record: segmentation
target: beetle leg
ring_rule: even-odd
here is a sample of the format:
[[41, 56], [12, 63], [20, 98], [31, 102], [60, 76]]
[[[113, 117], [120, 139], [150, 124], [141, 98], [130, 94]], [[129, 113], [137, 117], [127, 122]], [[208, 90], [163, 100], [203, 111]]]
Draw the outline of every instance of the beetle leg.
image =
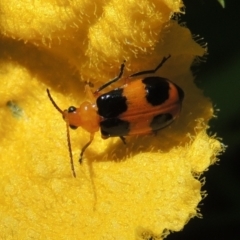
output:
[[92, 142], [94, 138], [94, 133], [92, 133], [90, 134], [90, 138], [89, 143], [88, 141], [82, 149], [80, 155], [79, 162], [81, 165], [82, 161], [83, 155], [85, 151]]
[[120, 138], [125, 145], [126, 143], [125, 137], [121, 136], [120, 137]]
[[89, 81], [85, 81], [83, 82], [91, 88], [95, 87], [93, 86], [95, 85], [91, 82]]
[[165, 62], [172, 56], [170, 55], [167, 57], [163, 57], [162, 61], [160, 63], [155, 69], [143, 71], [130, 75], [129, 77], [133, 77], [146, 74], [154, 74], [158, 69], [162, 67]]
[[91, 89], [91, 86], [87, 83], [85, 86], [85, 90], [84, 90], [86, 94], [88, 99], [90, 99], [91, 103], [94, 103], [95, 101], [96, 100], [94, 95]]
[[106, 83], [96, 90], [94, 93], [95, 94], [99, 93], [99, 92], [108, 86], [117, 81], [122, 77], [125, 65], [125, 61], [126, 63], [125, 59], [124, 61], [121, 65], [119, 75], [115, 78]]

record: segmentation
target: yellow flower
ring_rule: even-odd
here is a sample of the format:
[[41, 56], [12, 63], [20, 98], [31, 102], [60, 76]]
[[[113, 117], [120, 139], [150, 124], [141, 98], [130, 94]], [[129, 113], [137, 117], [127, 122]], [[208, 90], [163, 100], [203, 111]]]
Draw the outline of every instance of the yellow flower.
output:
[[[81, 0], [39, 1], [30, 1], [2, 0], [0, 4], [0, 30], [2, 36], [0, 40], [0, 128], [1, 138], [0, 151], [1, 157], [0, 182], [0, 239], [151, 239], [160, 239], [167, 234], [166, 230], [177, 231], [181, 230], [188, 220], [198, 214], [197, 205], [202, 198], [200, 174], [216, 161], [216, 157], [222, 149], [221, 142], [206, 134], [208, 120], [214, 115], [211, 103], [194, 84], [190, 66], [195, 58], [205, 55], [207, 50], [194, 41], [189, 30], [171, 19], [172, 15], [180, 12], [183, 6], [181, 0], [164, 0], [152, 2], [148, 0], [134, 1], [85, 1]], [[169, 127], [159, 132], [157, 136], [129, 137], [125, 147], [118, 138], [102, 140], [99, 133], [85, 153], [82, 166], [77, 163], [81, 147], [89, 140], [89, 134], [81, 129], [71, 132], [71, 139], [77, 177], [73, 178], [69, 163], [65, 124], [58, 112], [54, 109], [46, 94], [46, 88], [50, 88], [53, 97], [61, 109], [65, 109], [71, 105], [78, 106], [86, 97], [84, 91], [84, 81], [90, 80], [97, 87], [117, 75], [121, 63], [126, 60], [125, 76], [140, 71], [155, 68], [163, 57], [172, 56], [160, 70], [158, 75], [169, 78], [184, 90], [185, 94], [181, 116]]]

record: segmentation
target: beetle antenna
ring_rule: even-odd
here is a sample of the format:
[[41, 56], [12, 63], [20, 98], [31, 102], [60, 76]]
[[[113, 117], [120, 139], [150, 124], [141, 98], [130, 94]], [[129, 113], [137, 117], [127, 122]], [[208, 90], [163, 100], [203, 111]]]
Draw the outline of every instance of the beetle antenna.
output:
[[63, 112], [58, 106], [53, 99], [50, 93], [49, 89], [46, 89], [48, 96], [54, 107], [62, 114], [63, 114]]
[[72, 172], [74, 177], [76, 178], [76, 174], [75, 172], [73, 158], [71, 145], [70, 136], [69, 130], [69, 126], [68, 122], [66, 122], [67, 134], [67, 140], [69, 153], [70, 159], [70, 163]]
[[[67, 137], [68, 148], [69, 152], [70, 160], [71, 169], [74, 177], [76, 178], [76, 175], [74, 167], [73, 158], [72, 150], [71, 145], [70, 136], [69, 129], [69, 125], [68, 121], [66, 121]], [[49, 89], [46, 89], [48, 96], [54, 107], [62, 114], [63, 114], [63, 112], [58, 106], [53, 99], [50, 93]]]

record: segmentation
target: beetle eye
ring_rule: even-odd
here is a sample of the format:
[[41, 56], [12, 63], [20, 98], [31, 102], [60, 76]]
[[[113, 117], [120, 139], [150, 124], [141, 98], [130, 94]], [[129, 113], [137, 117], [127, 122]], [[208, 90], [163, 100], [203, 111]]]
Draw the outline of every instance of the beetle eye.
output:
[[76, 107], [72, 106], [71, 105], [68, 109], [68, 113], [72, 113], [76, 111]]
[[78, 127], [71, 125], [69, 125], [70, 128], [74, 130], [78, 128]]

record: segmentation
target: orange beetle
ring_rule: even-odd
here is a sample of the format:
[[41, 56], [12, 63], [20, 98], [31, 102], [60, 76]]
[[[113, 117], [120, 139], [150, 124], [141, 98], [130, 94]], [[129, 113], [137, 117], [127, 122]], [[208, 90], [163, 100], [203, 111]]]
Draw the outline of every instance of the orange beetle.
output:
[[[93, 102], [85, 101], [77, 108], [72, 106], [63, 111], [57, 106], [50, 94], [50, 91], [47, 89], [48, 96], [54, 106], [62, 115], [67, 125], [67, 134], [70, 157], [73, 176], [76, 177], [73, 162], [68, 126], [73, 129], [81, 127], [90, 133], [90, 139], [81, 150], [79, 162], [81, 163], [84, 152], [94, 139], [94, 134], [100, 130], [103, 140], [112, 137], [120, 137], [125, 144], [124, 136], [137, 135], [144, 135], [156, 132], [172, 123], [179, 114], [184, 96], [183, 90], [178, 86], [166, 78], [154, 75], [157, 70], [163, 65], [170, 56], [164, 57], [158, 66], [154, 69], [140, 72], [130, 75], [127, 80], [134, 77], [139, 77], [132, 81], [127, 81], [127, 83], [120, 87], [100, 95], [99, 92], [108, 86], [117, 81], [122, 77], [125, 64], [121, 64], [120, 72], [118, 76], [105, 84], [91, 94]], [[142, 76], [147, 75], [146, 78]]]

